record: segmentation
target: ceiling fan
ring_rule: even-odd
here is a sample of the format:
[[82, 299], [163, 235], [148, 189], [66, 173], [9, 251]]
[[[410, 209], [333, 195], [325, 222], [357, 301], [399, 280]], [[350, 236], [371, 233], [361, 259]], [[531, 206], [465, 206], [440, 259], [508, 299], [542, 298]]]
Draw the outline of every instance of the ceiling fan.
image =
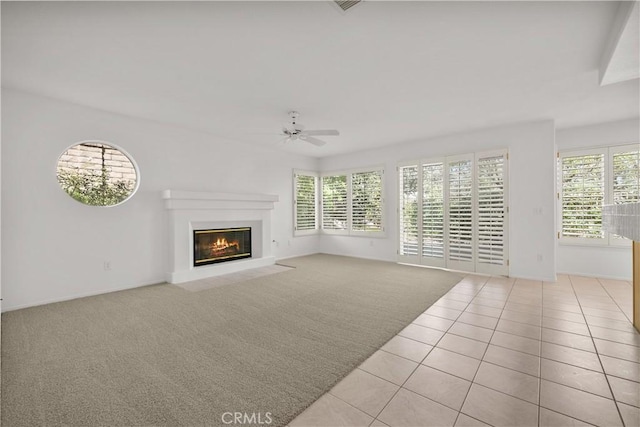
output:
[[298, 124], [296, 121], [300, 114], [296, 111], [291, 111], [288, 113], [291, 120], [290, 124], [283, 127], [282, 133], [285, 137], [284, 142], [298, 141], [298, 140], [310, 143], [317, 146], [322, 146], [326, 144], [326, 142], [314, 136], [339, 136], [339, 130], [305, 130], [303, 125]]

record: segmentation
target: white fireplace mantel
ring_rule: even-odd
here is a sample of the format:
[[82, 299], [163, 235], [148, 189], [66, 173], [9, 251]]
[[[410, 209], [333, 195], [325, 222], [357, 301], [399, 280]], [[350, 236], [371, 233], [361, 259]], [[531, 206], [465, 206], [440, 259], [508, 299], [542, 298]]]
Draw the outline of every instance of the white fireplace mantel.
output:
[[[274, 264], [275, 260], [271, 248], [271, 212], [280, 198], [276, 195], [185, 191], [180, 190], [164, 190], [161, 194], [170, 217], [169, 240], [170, 270], [167, 275], [167, 282], [172, 283], [180, 283]], [[252, 258], [198, 267], [193, 267], [193, 231], [200, 229], [238, 227], [252, 227]]]
[[275, 202], [279, 201], [278, 195], [256, 194], [228, 193], [210, 192], [183, 191], [179, 190], [164, 190], [162, 196], [165, 201], [165, 208], [170, 210], [187, 209], [273, 209]]

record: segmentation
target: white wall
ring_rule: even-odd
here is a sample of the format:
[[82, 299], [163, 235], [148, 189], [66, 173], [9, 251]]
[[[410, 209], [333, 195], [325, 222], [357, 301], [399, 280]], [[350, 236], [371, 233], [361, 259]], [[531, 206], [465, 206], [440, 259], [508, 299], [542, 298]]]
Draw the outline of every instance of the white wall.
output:
[[[272, 215], [272, 238], [279, 242], [273, 249], [278, 258], [316, 252], [319, 238], [315, 236], [294, 239], [292, 228], [292, 168], [318, 170], [318, 159], [288, 154], [273, 148], [262, 148], [220, 139], [211, 135], [109, 113], [17, 91], [2, 89], [2, 262], [3, 306], [5, 310], [164, 281], [168, 263], [168, 217], [163, 207], [160, 191], [170, 189], [277, 194], [280, 198]], [[141, 172], [141, 185], [135, 196], [123, 205], [110, 208], [89, 207], [72, 200], [58, 186], [56, 178], [56, 159], [70, 144], [93, 139], [111, 142], [123, 148], [136, 160]], [[111, 261], [111, 271], [104, 271], [103, 261]]]
[[[435, 138], [419, 142], [406, 143], [384, 148], [321, 159], [321, 171], [328, 171], [385, 164], [385, 207], [386, 237], [382, 239], [325, 235], [321, 236], [320, 245], [322, 252], [395, 261], [398, 236], [396, 211], [398, 198], [396, 166], [400, 161], [484, 151], [508, 147], [510, 155], [510, 225], [509, 234], [510, 256], [510, 274], [515, 277], [555, 280], [555, 220], [554, 216], [555, 174], [554, 124], [552, 120], [490, 129]], [[542, 261], [538, 261], [538, 254], [542, 255]]]
[[[555, 206], [555, 143], [560, 150], [600, 145], [614, 145], [638, 141], [638, 119], [587, 127], [559, 130], [554, 141], [554, 124], [550, 121], [515, 125], [447, 136], [318, 160], [225, 140], [207, 134], [105, 112], [3, 88], [2, 99], [1, 218], [2, 292], [4, 310], [164, 281], [168, 259], [168, 221], [160, 196], [161, 189], [178, 189], [279, 194], [280, 200], [273, 214], [272, 237], [279, 242], [273, 248], [278, 258], [323, 252], [395, 261], [397, 246], [397, 163], [408, 160], [481, 151], [507, 147], [510, 153], [510, 256], [512, 276], [553, 280], [556, 271]], [[329, 235], [292, 237], [292, 169], [331, 171], [381, 164], [386, 168], [385, 195], [386, 237], [380, 239]], [[141, 171], [141, 186], [136, 196], [121, 206], [110, 208], [87, 207], [72, 200], [58, 186], [55, 175], [56, 159], [70, 144], [89, 139], [109, 141], [124, 148], [135, 158]], [[562, 247], [558, 247], [558, 271], [605, 277], [630, 278], [631, 262], [624, 248]], [[112, 271], [104, 271], [103, 261], [111, 261]]]
[[[582, 274], [583, 275], [630, 280], [632, 276], [632, 260], [630, 247], [579, 246], [559, 244], [558, 251], [558, 273]], [[558, 129], [556, 133], [556, 143], [559, 151], [615, 145], [636, 144], [640, 143], [640, 119], [627, 120], [567, 129]]]

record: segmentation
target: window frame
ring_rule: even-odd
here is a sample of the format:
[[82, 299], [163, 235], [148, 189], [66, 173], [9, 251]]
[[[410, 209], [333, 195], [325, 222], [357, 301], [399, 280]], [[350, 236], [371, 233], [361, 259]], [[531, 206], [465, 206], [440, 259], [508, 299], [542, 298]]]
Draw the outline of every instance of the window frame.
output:
[[[474, 189], [475, 193], [474, 208], [474, 220], [476, 225], [474, 251], [474, 258], [475, 272], [478, 273], [496, 275], [504, 274], [508, 275], [510, 270], [510, 180], [510, 170], [509, 151], [507, 148], [474, 153]], [[503, 264], [499, 264], [487, 262], [483, 262], [480, 257], [479, 252], [481, 237], [480, 228], [480, 202], [482, 198], [479, 193], [480, 189], [479, 185], [480, 177], [480, 164], [482, 160], [494, 157], [503, 157], [502, 172], [502, 210], [503, 214], [502, 219], [502, 228], [503, 232], [502, 241], [502, 258]]]
[[[376, 168], [369, 168], [362, 170], [352, 170], [348, 176], [347, 185], [349, 201], [348, 208], [349, 213], [348, 220], [348, 228], [350, 235], [370, 237], [381, 237], [381, 234], [385, 234], [384, 213], [385, 206], [384, 193], [384, 167], [378, 167]], [[375, 231], [369, 230], [355, 230], [353, 227], [354, 212], [353, 177], [356, 174], [363, 174], [366, 173], [380, 173], [380, 230]]]
[[[386, 238], [386, 216], [385, 212], [386, 206], [385, 171], [383, 165], [376, 166], [334, 171], [323, 172], [319, 174], [319, 182], [320, 222], [319, 226], [321, 234], [332, 235], [354, 236], [376, 238]], [[353, 230], [353, 174], [366, 173], [368, 172], [379, 172], [381, 176], [381, 213], [381, 231], [376, 231]], [[323, 219], [324, 203], [323, 197], [322, 179], [326, 177], [331, 177], [333, 176], [346, 176], [347, 188], [346, 194], [347, 212], [347, 225], [345, 230], [324, 229]]]
[[[420, 254], [422, 250], [420, 242], [420, 237], [422, 234], [422, 221], [418, 220], [422, 217], [422, 192], [419, 190], [422, 177], [422, 164], [420, 160], [414, 161], [409, 161], [399, 162], [396, 167], [396, 179], [398, 195], [397, 200], [396, 230], [398, 230], [398, 234], [396, 242], [398, 259], [402, 262], [410, 264], [419, 264], [421, 259]], [[415, 254], [410, 254], [402, 253], [401, 248], [404, 242], [403, 239], [402, 206], [399, 204], [403, 201], [404, 189], [399, 175], [402, 168], [416, 168], [416, 207], [417, 217], [416, 230], [417, 234], [416, 241], [417, 248]]]
[[[55, 178], [58, 183], [58, 185], [67, 196], [81, 205], [90, 207], [105, 208], [114, 208], [123, 205], [133, 198], [137, 193], [140, 187], [142, 178], [140, 168], [134, 157], [126, 150], [119, 145], [104, 140], [96, 139], [90, 139], [86, 140], [82, 140], [74, 143], [65, 148], [56, 159], [56, 165], [54, 170]], [[61, 167], [62, 156], [66, 154], [69, 150], [82, 145], [92, 145], [90, 144], [103, 145], [109, 148], [117, 151], [125, 157], [131, 164], [136, 176], [135, 183], [131, 192], [128, 196], [116, 204], [102, 205], [86, 203], [75, 198], [64, 189], [60, 183], [59, 174]]]
[[[318, 234], [320, 229], [319, 206], [318, 192], [319, 182], [319, 174], [316, 172], [298, 169], [293, 169], [293, 233], [295, 237]], [[300, 176], [310, 176], [314, 178], [314, 193], [315, 197], [314, 202], [314, 215], [315, 225], [314, 229], [298, 230], [298, 217], [297, 213], [298, 203], [298, 194], [297, 177]]]
[[614, 238], [611, 232], [603, 230], [603, 238], [569, 237], [563, 236], [563, 225], [562, 221], [563, 209], [563, 194], [562, 163], [563, 159], [569, 157], [577, 157], [598, 154], [603, 155], [604, 170], [603, 177], [603, 205], [613, 204], [613, 158], [615, 154], [631, 151], [640, 151], [640, 144], [627, 144], [593, 147], [580, 149], [558, 150], [557, 155], [557, 172], [558, 176], [557, 203], [557, 215], [558, 233], [557, 237], [560, 245], [567, 246], [608, 247], [631, 247], [631, 240], [624, 238]]
[[[438, 157], [436, 158], [423, 159], [419, 161], [418, 172], [418, 186], [421, 191], [418, 191], [418, 197], [419, 203], [418, 210], [419, 220], [418, 228], [421, 238], [419, 241], [419, 254], [424, 264], [437, 267], [445, 267], [446, 261], [448, 244], [447, 225], [448, 216], [446, 210], [448, 199], [447, 190], [448, 186], [447, 177], [448, 175], [446, 157]], [[424, 256], [425, 223], [425, 190], [424, 186], [425, 174], [425, 166], [441, 165], [442, 173], [442, 244], [442, 257]]]
[[[321, 234], [336, 235], [349, 235], [351, 224], [351, 206], [350, 183], [350, 174], [345, 172], [334, 172], [330, 173], [321, 173], [319, 180], [320, 184], [318, 189], [320, 208], [320, 222], [319, 227]], [[324, 227], [324, 190], [323, 179], [329, 177], [338, 177], [340, 176], [345, 176], [346, 180], [346, 201], [345, 199], [346, 207], [346, 229], [328, 229]]]
[[[614, 204], [614, 156], [617, 154], [632, 151], [640, 151], [640, 143], [634, 144], [619, 145], [607, 147], [609, 153], [606, 159], [605, 176], [608, 174], [607, 182], [605, 184], [605, 204]], [[632, 247], [632, 240], [621, 237], [615, 238], [613, 233], [611, 233], [605, 230], [605, 235], [608, 236], [608, 245], [612, 247]], [[640, 199], [636, 202], [640, 202]]]
[[[397, 256], [398, 262], [494, 275], [508, 275], [510, 270], [509, 237], [510, 217], [509, 210], [510, 191], [509, 176], [509, 152], [507, 148], [440, 157], [423, 158], [418, 160], [398, 162], [396, 169], [398, 196], [396, 200], [398, 211], [396, 227], [398, 231], [397, 248]], [[502, 264], [484, 262], [479, 259], [478, 253], [479, 249], [480, 231], [478, 227], [479, 217], [479, 161], [493, 157], [504, 157], [502, 183], [503, 187], [502, 194], [503, 209], [502, 230]], [[450, 234], [451, 217], [450, 212], [451, 205], [450, 182], [450, 165], [460, 161], [469, 161], [471, 165], [471, 204], [472, 208], [471, 221], [471, 260], [458, 260], [450, 258], [451, 243]], [[424, 256], [424, 166], [435, 164], [442, 165], [443, 171], [442, 195], [443, 199], [443, 216], [442, 220], [443, 234], [443, 257]], [[400, 175], [400, 169], [407, 168], [417, 168], [417, 176], [418, 188], [417, 192], [418, 230], [418, 249], [416, 255], [401, 253], [400, 247], [403, 243], [401, 216], [402, 189]]]

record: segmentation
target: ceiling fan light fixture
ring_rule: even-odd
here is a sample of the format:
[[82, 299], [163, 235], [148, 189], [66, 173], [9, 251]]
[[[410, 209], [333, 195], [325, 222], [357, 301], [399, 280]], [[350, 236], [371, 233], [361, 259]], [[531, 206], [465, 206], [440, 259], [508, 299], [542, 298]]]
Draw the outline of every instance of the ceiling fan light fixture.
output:
[[306, 130], [303, 125], [296, 123], [296, 119], [301, 115], [297, 111], [293, 110], [288, 112], [291, 122], [290, 124], [283, 126], [282, 135], [286, 137], [284, 142], [299, 141], [307, 142], [316, 146], [322, 146], [326, 144], [326, 142], [313, 136], [336, 136], [340, 134], [336, 129], [322, 130]]

